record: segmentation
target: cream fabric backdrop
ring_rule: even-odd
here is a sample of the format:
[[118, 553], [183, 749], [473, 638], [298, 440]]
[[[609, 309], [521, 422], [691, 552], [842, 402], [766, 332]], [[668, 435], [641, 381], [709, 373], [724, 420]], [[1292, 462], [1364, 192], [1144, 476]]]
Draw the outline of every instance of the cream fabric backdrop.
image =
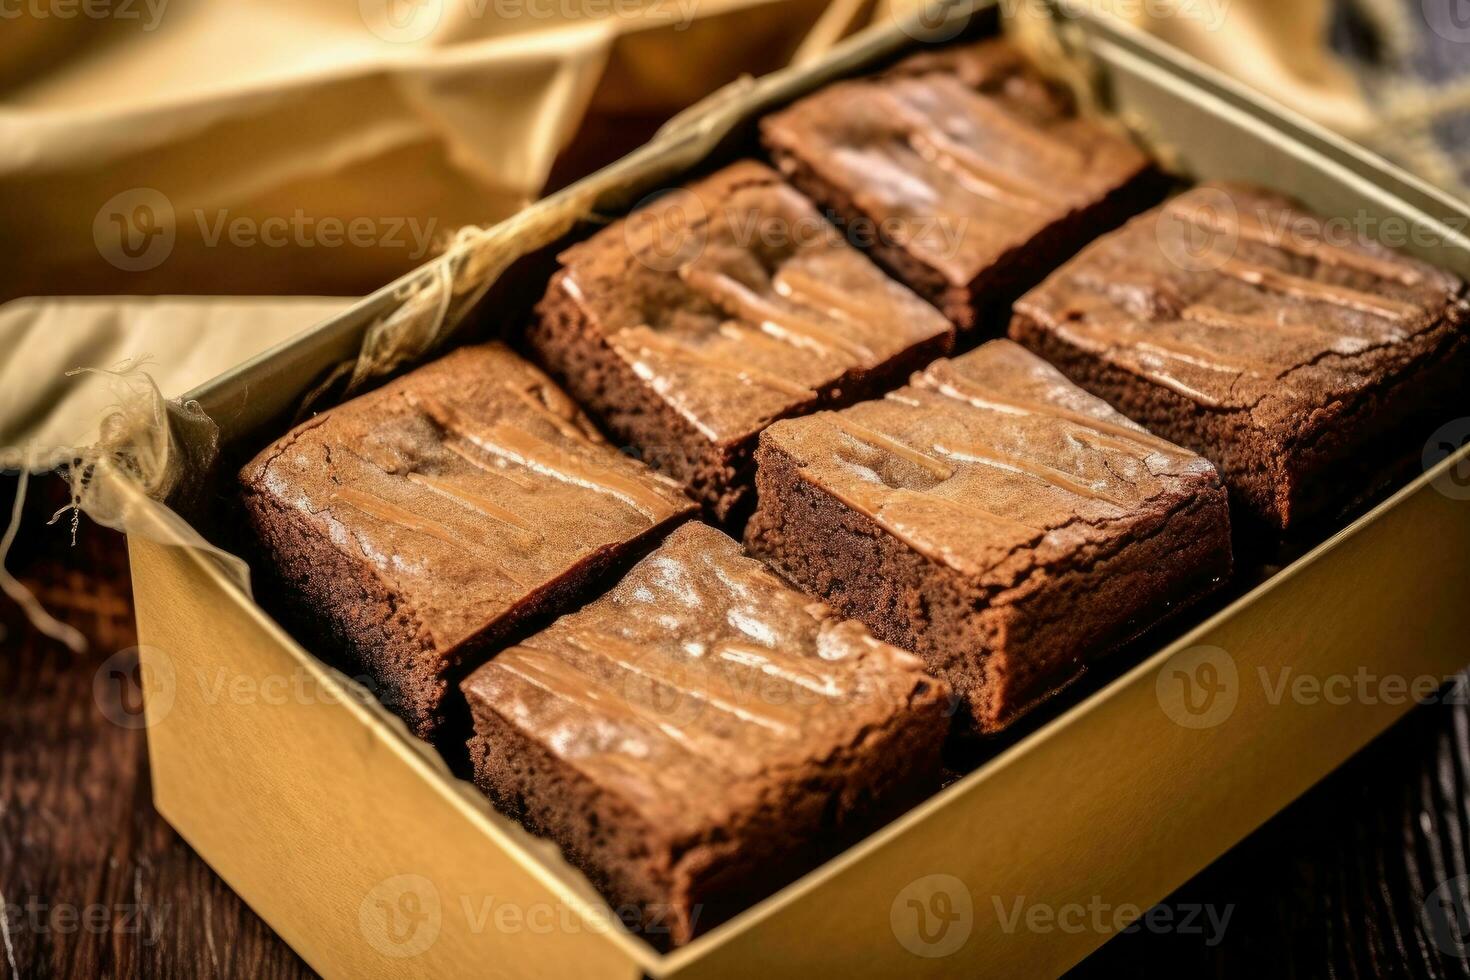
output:
[[[11, 85], [0, 123], [0, 237], [8, 260], [0, 270], [0, 296], [75, 293], [364, 293], [420, 262], [428, 246], [463, 224], [494, 222], [536, 197], [589, 113], [607, 130], [667, 115], [740, 74], [780, 68], [820, 11], [820, 0], [249, 0], [131, 0], [138, 20], [44, 19], [1, 21]], [[83, 0], [24, 0], [24, 9]], [[362, 234], [345, 234], [354, 220]]]
[[[549, 182], [568, 180], [641, 143], [662, 119], [745, 72], [766, 72], [786, 64], [823, 11], [822, 0], [250, 0], [133, 0], [98, 18], [68, 0], [27, 0], [0, 10], [0, 83], [6, 95], [0, 123], [0, 298], [45, 295], [0, 309], [0, 446], [76, 439], [95, 416], [100, 379], [60, 377], [65, 367], [109, 365], [125, 356], [146, 355], [163, 391], [175, 394], [322, 318], [347, 302], [290, 299], [290, 295], [363, 295], [420, 263], [460, 225], [494, 223], [537, 197]], [[219, 294], [210, 301], [64, 300], [67, 294], [170, 294]], [[228, 299], [239, 294], [278, 295], [273, 303]]]
[[[456, 227], [501, 219], [543, 192], [641, 143], [659, 120], [743, 73], [757, 74], [818, 53], [854, 27], [893, 12], [877, 0], [621, 0], [112, 0], [27, 0], [0, 9], [0, 216], [0, 300], [26, 295], [123, 294], [280, 295], [277, 302], [189, 301], [35, 301], [0, 309], [0, 421], [0, 444], [75, 436], [89, 395], [70, 400], [55, 373], [63, 366], [106, 365], [126, 354], [149, 354], [162, 390], [173, 395], [314, 321], [343, 301], [289, 300], [289, 295], [359, 295], [416, 265]], [[1096, 6], [1125, 17], [1329, 123], [1350, 130], [1366, 121], [1363, 100], [1322, 43], [1327, 0], [1096, 0]]]
[[163, 377], [174, 394], [214, 376], [294, 332], [346, 309], [353, 298], [285, 297], [54, 297], [19, 299], [0, 308], [0, 347], [7, 352], [0, 378], [0, 447], [31, 443], [37, 458], [48, 458], [54, 448], [86, 445], [94, 441], [96, 424], [112, 403], [108, 385], [68, 377], [66, 373], [84, 365], [109, 367], [136, 357], [148, 358], [141, 367]]

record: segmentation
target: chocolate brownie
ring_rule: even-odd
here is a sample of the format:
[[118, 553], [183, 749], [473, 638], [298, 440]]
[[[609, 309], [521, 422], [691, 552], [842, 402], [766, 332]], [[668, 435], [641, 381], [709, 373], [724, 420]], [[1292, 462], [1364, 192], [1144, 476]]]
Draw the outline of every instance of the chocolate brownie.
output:
[[883, 274], [770, 169], [747, 160], [662, 198], [563, 253], [529, 336], [530, 345], [555, 376], [619, 438], [638, 448], [648, 462], [679, 480], [719, 520], [730, 516], [750, 493], [751, 457], [759, 430], [775, 419], [876, 395], [951, 347], [953, 329], [931, 307]]
[[747, 547], [805, 590], [866, 623], [879, 638], [917, 652], [958, 693], [969, 712], [956, 726], [964, 734], [996, 732], [1077, 676], [1089, 661], [1215, 588], [1231, 571], [1228, 498], [1210, 462], [1146, 432], [1070, 382], [1048, 364], [1012, 342], [997, 339], [960, 358], [937, 361], [885, 399], [776, 424], [763, 434], [757, 456], [758, 506], [746, 530]]
[[1183, 194], [1088, 248], [1018, 302], [1010, 334], [1142, 425], [1215, 461], [1249, 523], [1276, 536], [1316, 516], [1328, 517], [1383, 477], [1407, 451], [1417, 455], [1435, 414], [1462, 414], [1470, 358], [1463, 283], [1454, 276], [1371, 243], [1341, 223], [1325, 221], [1277, 194], [1241, 186], [1207, 185]]
[[562, 611], [590, 578], [695, 508], [675, 486], [609, 447], [579, 410], [544, 375], [500, 344], [462, 348], [391, 383], [306, 421], [259, 454], [240, 474], [246, 513], [263, 546], [268, 570], [289, 611], [345, 670], [365, 674], [416, 734], [432, 739], [443, 722], [447, 687], [530, 617]]
[[1089, 240], [1157, 200], [1164, 184], [1145, 156], [1128, 141], [1073, 113], [1069, 101], [1048, 86], [1011, 46], [994, 40], [945, 52], [917, 55], [881, 76], [833, 84], [762, 120], [762, 138], [782, 173], [811, 198], [841, 218], [851, 238], [868, 246], [878, 262], [940, 308], [962, 331], [979, 328], [1001, 333], [1012, 300]]
[[948, 724], [948, 692], [912, 655], [877, 641], [857, 622], [835, 620], [823, 606], [781, 582], [720, 531], [691, 521], [674, 532], [605, 596], [486, 663], [462, 684], [476, 723], [470, 746], [477, 782], [498, 807], [558, 844], [618, 910], [640, 909], [635, 928], [657, 945], [678, 945], [775, 889], [938, 786], [940, 749]]

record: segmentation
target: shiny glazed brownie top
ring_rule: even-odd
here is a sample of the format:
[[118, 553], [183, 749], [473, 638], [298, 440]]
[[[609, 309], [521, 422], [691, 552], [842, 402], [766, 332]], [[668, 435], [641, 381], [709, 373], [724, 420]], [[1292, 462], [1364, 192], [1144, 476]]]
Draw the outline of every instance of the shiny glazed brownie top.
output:
[[952, 328], [936, 310], [884, 274], [840, 235], [806, 199], [761, 165], [747, 160], [661, 198], [560, 255], [565, 267], [553, 283], [579, 305], [612, 350], [695, 427], [714, 442], [745, 439], [773, 419], [800, 410], [848, 372], [875, 367], [920, 342], [948, 333]]
[[1074, 386], [1049, 364], [1009, 340], [995, 340], [959, 358], [938, 360], [885, 398], [774, 425], [763, 434], [762, 445], [790, 456], [803, 477], [874, 521], [916, 550], [986, 584], [1009, 587], [1040, 563], [1057, 561], [1085, 546], [1126, 533], [1133, 522], [1190, 503], [1200, 490], [1219, 487], [1219, 478], [1209, 461], [1148, 433], [1097, 398]]
[[826, 607], [780, 581], [724, 533], [692, 521], [675, 530], [659, 548], [635, 566], [611, 592], [493, 659], [463, 684], [470, 701], [484, 703], [541, 745], [588, 775], [676, 836], [711, 825], [728, 826], [732, 811], [753, 804], [775, 784], [796, 783], [872, 729], [902, 723], [916, 711], [941, 711], [946, 688], [924, 673], [919, 658], [873, 639], [859, 622], [833, 620]]
[[1251, 409], [1264, 401], [1320, 403], [1357, 390], [1387, 369], [1399, 349], [1449, 316], [1464, 288], [1456, 277], [1371, 242], [1349, 223], [1323, 219], [1268, 191], [1225, 184], [1207, 184], [1190, 190], [1094, 243], [1019, 301], [1015, 308], [1066, 342], [1212, 409]]
[[1131, 143], [1071, 113], [1068, 103], [1050, 92], [1033, 70], [1005, 42], [991, 41], [948, 54], [921, 55], [901, 63], [884, 76], [832, 84], [763, 121], [765, 141], [799, 159], [816, 177], [851, 198], [856, 209], [871, 220], [882, 240], [918, 257], [956, 287], [966, 285], [999, 260], [1069, 214], [1095, 203], [1146, 169], [1148, 160]]
[[254, 492], [269, 495], [295, 520], [315, 527], [340, 549], [366, 562], [411, 608], [440, 651], [453, 647], [600, 551], [627, 542], [693, 506], [674, 485], [608, 446], [583, 414], [548, 378], [502, 345], [490, 344], [457, 350], [377, 390], [308, 420], [258, 455], [241, 474]]

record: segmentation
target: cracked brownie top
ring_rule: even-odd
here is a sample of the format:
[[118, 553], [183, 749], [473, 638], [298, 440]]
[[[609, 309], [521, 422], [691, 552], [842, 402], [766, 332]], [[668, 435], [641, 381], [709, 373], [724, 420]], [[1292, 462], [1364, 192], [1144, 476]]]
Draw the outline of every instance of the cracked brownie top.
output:
[[925, 672], [919, 657], [873, 639], [862, 624], [833, 617], [825, 606], [777, 579], [762, 563], [743, 554], [738, 543], [711, 527], [691, 522], [674, 531], [659, 548], [636, 565], [612, 591], [495, 658], [464, 681], [465, 694], [509, 720], [556, 756], [570, 762], [673, 837], [731, 823], [731, 815], [785, 795], [779, 784], [804, 785], [814, 768], [841, 768], [844, 755], [875, 739], [874, 731], [905, 724], [918, 711], [939, 719], [948, 690]]
[[762, 121], [763, 138], [771, 148], [798, 158], [823, 182], [849, 193], [857, 210], [880, 227], [884, 237], [943, 274], [948, 283], [963, 285], [1073, 212], [1084, 209], [1147, 168], [1147, 158], [1133, 145], [1095, 122], [1074, 116], [1069, 103], [1055, 95], [1009, 44], [993, 41], [946, 53], [921, 55], [901, 63], [885, 75], [830, 85]]
[[1279, 423], [1305, 407], [1351, 397], [1417, 350], [1416, 339], [1443, 321], [1460, 301], [1464, 286], [1455, 276], [1371, 242], [1349, 222], [1321, 218], [1270, 192], [1226, 184], [1209, 184], [1190, 190], [1090, 246], [1016, 303], [1016, 311], [1067, 343], [1213, 410], [1256, 410], [1263, 424]]
[[744, 160], [692, 185], [669, 193], [559, 256], [564, 267], [551, 284], [578, 305], [611, 349], [696, 429], [713, 442], [745, 439], [768, 422], [816, 402], [820, 394], [849, 373], [876, 368], [915, 345], [949, 333], [953, 328], [935, 309], [881, 271], [847, 241], [811, 204], [764, 165]]
[[959, 358], [937, 361], [887, 397], [838, 412], [778, 423], [763, 435], [764, 445], [791, 456], [805, 478], [868, 517], [916, 550], [959, 571], [1004, 588], [1040, 563], [1062, 560], [1084, 546], [1125, 533], [1132, 520], [1189, 504], [1200, 489], [1220, 486], [1214, 466], [1201, 457], [1150, 434], [1068, 380], [1049, 364], [1012, 342], [997, 339]]
[[241, 474], [247, 488], [290, 519], [330, 539], [338, 550], [363, 563], [407, 603], [435, 646], [444, 650], [466, 639], [531, 596], [549, 588], [583, 562], [694, 508], [675, 485], [609, 446], [575, 405], [545, 376], [501, 344], [461, 348], [375, 391], [314, 417], [261, 453]]

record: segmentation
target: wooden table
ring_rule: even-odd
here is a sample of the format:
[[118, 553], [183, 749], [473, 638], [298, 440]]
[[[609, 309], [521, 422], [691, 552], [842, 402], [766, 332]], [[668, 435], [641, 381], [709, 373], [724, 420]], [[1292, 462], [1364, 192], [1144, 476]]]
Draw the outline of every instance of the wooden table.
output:
[[[180, 976], [297, 977], [311, 972], [159, 817], [151, 805], [144, 732], [126, 726], [128, 693], [105, 668], [135, 642], [123, 539], [107, 530], [84, 526], [77, 548], [68, 547], [65, 528], [41, 526], [48, 503], [38, 499], [10, 564], [54, 612], [83, 630], [92, 642], [92, 652], [79, 656], [33, 632], [8, 600], [0, 598], [4, 656], [0, 658], [0, 883], [5, 913], [0, 976]], [[1165, 901], [1173, 926], [1118, 935], [1075, 971], [1079, 976], [1470, 977], [1470, 965], [1454, 927], [1470, 925], [1464, 886], [1470, 833], [1470, 714], [1462, 702], [1421, 707], [1328, 779]], [[1427, 895], [1435, 918], [1422, 915]]]

